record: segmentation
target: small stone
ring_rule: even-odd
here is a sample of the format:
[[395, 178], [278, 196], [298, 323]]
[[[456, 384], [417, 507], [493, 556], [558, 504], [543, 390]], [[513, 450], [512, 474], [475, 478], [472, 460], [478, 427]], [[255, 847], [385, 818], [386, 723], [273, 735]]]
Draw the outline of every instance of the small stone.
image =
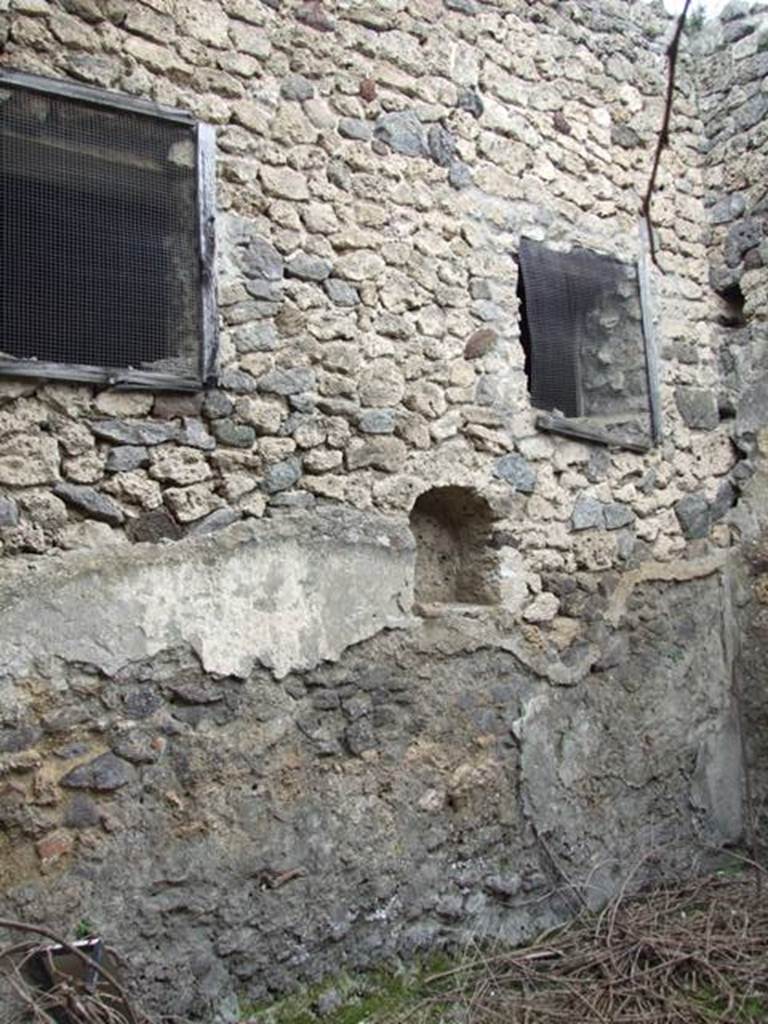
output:
[[466, 342], [464, 350], [464, 358], [471, 359], [479, 358], [487, 354], [492, 348], [497, 339], [497, 332], [492, 328], [480, 328], [473, 333]]
[[37, 841], [35, 845], [38, 856], [43, 864], [47, 865], [53, 863], [70, 854], [74, 846], [74, 838], [62, 830], [58, 830]]
[[387, 146], [394, 152], [406, 156], [417, 157], [429, 155], [427, 144], [424, 135], [423, 126], [413, 111], [405, 111], [381, 114], [378, 118], [374, 130], [374, 135], [377, 140]]
[[354, 140], [367, 141], [371, 139], [372, 135], [372, 127], [368, 122], [361, 119], [348, 117], [340, 119], [338, 126], [338, 132], [344, 138]]
[[123, 523], [125, 518], [124, 512], [108, 498], [91, 487], [65, 483], [54, 486], [54, 494], [70, 506], [87, 517], [115, 526]]
[[381, 255], [377, 252], [362, 249], [352, 251], [343, 255], [337, 259], [335, 266], [336, 274], [340, 277], [357, 282], [377, 281], [387, 273], [387, 266]]
[[205, 535], [222, 529], [232, 524], [240, 519], [240, 513], [230, 508], [221, 508], [211, 513], [193, 525], [187, 532], [187, 536], [196, 536]]
[[303, 102], [314, 97], [314, 86], [307, 78], [300, 74], [289, 74], [282, 82], [280, 86], [280, 95], [285, 99], [290, 101]]
[[283, 258], [276, 248], [264, 238], [256, 237], [243, 249], [238, 250], [238, 261], [244, 273], [249, 277], [272, 281], [280, 280], [283, 275]]
[[93, 827], [100, 823], [100, 812], [98, 807], [91, 798], [84, 793], [75, 793], [64, 813], [63, 823], [66, 827], [78, 829]]
[[164, 501], [170, 508], [179, 522], [186, 523], [200, 519], [224, 504], [223, 499], [216, 495], [207, 484], [201, 483], [187, 487], [169, 488], [164, 491], [163, 496]]
[[359, 95], [364, 102], [368, 103], [372, 102], [376, 99], [377, 91], [376, 83], [374, 79], [367, 76], [360, 81], [359, 90]]
[[587, 497], [579, 497], [574, 506], [571, 518], [571, 526], [574, 531], [578, 531], [590, 529], [602, 529], [606, 526], [603, 503], [596, 499]]
[[710, 219], [713, 224], [724, 224], [736, 219], [745, 211], [746, 205], [746, 201], [743, 193], [734, 193], [723, 197], [715, 203], [710, 212]]
[[347, 467], [352, 470], [369, 467], [387, 472], [396, 472], [401, 469], [405, 461], [406, 453], [406, 447], [403, 441], [394, 437], [381, 436], [365, 440], [361, 439], [353, 440], [346, 452]]
[[484, 105], [481, 97], [475, 88], [465, 88], [459, 92], [456, 105], [458, 109], [461, 109], [466, 111], [476, 118], [480, 118], [484, 112]]
[[[150, 475], [153, 479], [170, 482], [182, 485], [199, 482], [210, 478], [211, 470], [202, 452], [194, 448], [178, 446], [156, 447], [151, 453], [151, 462]], [[225, 423], [228, 421], [218, 421], [218, 423]]]
[[215, 437], [221, 444], [237, 448], [251, 448], [256, 441], [256, 433], [253, 427], [236, 423], [232, 418], [213, 420], [212, 429]]
[[558, 110], [553, 114], [553, 125], [556, 130], [562, 134], [571, 135], [572, 129], [570, 124], [564, 115], [562, 111]]
[[468, 187], [472, 184], [472, 177], [470, 168], [464, 162], [455, 159], [450, 165], [448, 179], [450, 185], [458, 191]]
[[137, 392], [103, 391], [95, 398], [94, 404], [97, 409], [106, 416], [122, 418], [139, 417], [147, 415], [152, 408], [154, 401], [153, 395]]
[[270, 352], [276, 350], [278, 342], [275, 324], [267, 322], [252, 321], [238, 327], [231, 335], [236, 351], [241, 355], [253, 352]]
[[207, 430], [202, 420], [198, 418], [194, 417], [185, 416], [183, 420], [183, 428], [180, 433], [179, 438], [179, 443], [190, 447], [199, 449], [203, 451], [211, 451], [215, 449], [216, 445], [215, 439]]
[[302, 252], [298, 252], [287, 261], [285, 268], [286, 275], [307, 281], [321, 282], [330, 276], [332, 268], [330, 263], [318, 257]]
[[291, 458], [270, 465], [264, 470], [263, 488], [267, 493], [272, 494], [291, 488], [297, 483], [301, 476], [301, 464], [298, 459]]
[[479, 11], [479, 7], [476, 0], [443, 0], [447, 9], [470, 15], [476, 15]]
[[258, 383], [259, 390], [284, 396], [291, 395], [313, 390], [315, 386], [315, 373], [309, 368], [295, 368], [293, 369], [276, 369], [260, 377]]
[[103, 522], [90, 520], [74, 523], [70, 523], [61, 530], [58, 536], [59, 546], [66, 550], [85, 548], [94, 549], [124, 543], [125, 539], [122, 533]]
[[95, 420], [90, 423], [91, 430], [97, 437], [115, 444], [138, 446], [152, 446], [175, 440], [178, 435], [178, 429], [174, 424], [149, 421], [127, 421], [116, 419]]
[[371, 409], [362, 412], [358, 420], [358, 427], [361, 432], [368, 434], [393, 434], [395, 426], [395, 411], [392, 409]]
[[151, 543], [158, 543], [163, 540], [178, 540], [182, 534], [181, 528], [168, 511], [164, 509], [156, 509], [145, 513], [137, 518], [128, 521], [126, 531], [130, 540], [136, 543], [146, 542]]
[[710, 506], [710, 513], [712, 522], [716, 522], [725, 516], [730, 509], [736, 504], [738, 497], [738, 493], [731, 482], [728, 480], [724, 480], [719, 487], [715, 497]]
[[617, 502], [604, 504], [603, 509], [606, 530], [612, 530], [619, 529], [633, 524], [635, 520], [635, 515], [632, 509], [627, 505]]
[[229, 368], [219, 375], [219, 381], [221, 387], [237, 394], [247, 394], [255, 392], [258, 388], [255, 378], [245, 371], [234, 368]]
[[675, 503], [674, 510], [684, 537], [689, 540], [700, 539], [707, 536], [712, 525], [710, 505], [702, 495], [688, 495]]
[[340, 306], [350, 307], [359, 305], [360, 301], [359, 293], [357, 289], [346, 281], [335, 277], [329, 277], [324, 283], [324, 288], [326, 293], [333, 303]]
[[625, 149], [632, 149], [637, 147], [642, 143], [639, 135], [634, 129], [627, 125], [621, 123], [613, 125], [611, 132], [611, 140], [613, 144]]
[[188, 416], [198, 416], [202, 408], [204, 397], [200, 392], [195, 394], [160, 394], [155, 397], [152, 411], [154, 416], [164, 419], [173, 419]]
[[403, 397], [405, 388], [405, 383], [402, 372], [394, 363], [388, 360], [378, 360], [369, 365], [361, 375], [359, 386], [360, 399], [363, 405], [376, 408], [393, 407], [399, 404]]
[[149, 462], [149, 449], [144, 446], [125, 445], [111, 448], [107, 457], [106, 466], [107, 472], [127, 472], [148, 466]]
[[536, 597], [523, 611], [523, 617], [527, 622], [536, 623], [543, 623], [550, 622], [557, 616], [560, 606], [559, 600], [554, 594], [547, 592], [543, 592]]
[[11, 499], [0, 498], [0, 528], [9, 527], [15, 527], [18, 523], [18, 509], [16, 503]]
[[532, 493], [535, 489], [537, 477], [535, 472], [527, 460], [521, 455], [513, 453], [502, 457], [497, 462], [493, 471], [494, 475], [508, 482], [516, 491], [526, 494]]
[[309, 199], [310, 195], [306, 177], [301, 173], [286, 167], [273, 167], [266, 165], [261, 167], [260, 174], [263, 186], [267, 192], [280, 198], [299, 201]]
[[439, 124], [433, 124], [429, 129], [427, 137], [429, 152], [434, 162], [439, 166], [448, 167], [454, 159], [456, 148], [456, 140], [454, 135]]
[[234, 409], [234, 404], [231, 398], [221, 391], [216, 390], [208, 393], [205, 397], [203, 410], [206, 416], [210, 419], [222, 418], [231, 415]]
[[134, 772], [129, 764], [112, 753], [108, 752], [70, 771], [60, 782], [61, 787], [77, 789], [89, 789], [106, 792], [116, 790], [130, 783], [134, 777]]
[[15, 435], [0, 442], [0, 485], [17, 486], [29, 486], [52, 483], [59, 479], [59, 450], [56, 440], [52, 437], [35, 434]]
[[298, 8], [295, 13], [296, 20], [317, 31], [324, 32], [335, 32], [335, 24], [325, 11], [321, 5], [320, 0], [310, 0]]
[[686, 425], [691, 429], [712, 430], [719, 425], [719, 416], [716, 395], [711, 391], [703, 389], [685, 386], [681, 386], [675, 389], [675, 400], [679, 411]]

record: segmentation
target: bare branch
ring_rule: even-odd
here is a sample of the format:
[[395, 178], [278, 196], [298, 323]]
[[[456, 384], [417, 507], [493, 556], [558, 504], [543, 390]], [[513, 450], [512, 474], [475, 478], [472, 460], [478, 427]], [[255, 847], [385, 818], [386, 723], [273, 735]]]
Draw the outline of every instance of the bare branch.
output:
[[667, 49], [668, 72], [665, 108], [659, 133], [650, 176], [646, 192], [641, 205], [641, 211], [646, 223], [648, 235], [650, 256], [654, 264], [659, 266], [656, 254], [651, 216], [651, 199], [654, 191], [662, 153], [669, 143], [669, 128], [673, 104], [678, 54], [680, 41], [686, 22], [687, 16], [692, 0], [686, 0], [683, 9], [679, 17], [673, 37]]

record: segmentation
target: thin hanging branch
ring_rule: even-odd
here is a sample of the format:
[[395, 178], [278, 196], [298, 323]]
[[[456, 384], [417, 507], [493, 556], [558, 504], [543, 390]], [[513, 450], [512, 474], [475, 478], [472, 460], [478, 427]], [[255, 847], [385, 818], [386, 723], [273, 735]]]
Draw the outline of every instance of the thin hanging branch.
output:
[[668, 69], [666, 100], [662, 123], [659, 133], [650, 176], [646, 192], [641, 205], [641, 211], [646, 223], [650, 255], [654, 265], [659, 266], [656, 254], [651, 216], [651, 199], [656, 186], [656, 181], [662, 153], [669, 143], [669, 128], [674, 96], [677, 63], [680, 41], [686, 22], [687, 16], [692, 0], [686, 0], [673, 36], [667, 49]]

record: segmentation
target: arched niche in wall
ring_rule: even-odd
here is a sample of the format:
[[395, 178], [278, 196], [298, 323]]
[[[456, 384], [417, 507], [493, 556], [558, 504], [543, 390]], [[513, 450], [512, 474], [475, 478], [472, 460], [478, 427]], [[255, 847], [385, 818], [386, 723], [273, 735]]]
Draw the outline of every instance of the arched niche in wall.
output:
[[489, 605], [499, 603], [497, 556], [491, 542], [494, 516], [487, 501], [470, 488], [458, 486], [442, 486], [431, 489], [419, 496], [411, 511], [410, 523], [416, 542], [415, 596], [417, 604], [450, 604]]

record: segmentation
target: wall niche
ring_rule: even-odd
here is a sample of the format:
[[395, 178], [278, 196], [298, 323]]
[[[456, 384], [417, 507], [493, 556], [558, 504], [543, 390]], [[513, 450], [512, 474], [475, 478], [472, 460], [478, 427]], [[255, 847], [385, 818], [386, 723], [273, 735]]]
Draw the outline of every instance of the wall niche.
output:
[[497, 555], [491, 544], [494, 516], [487, 501], [470, 488], [455, 486], [444, 486], [431, 489], [419, 496], [411, 511], [410, 524], [416, 543], [415, 600], [420, 605], [443, 604], [491, 605], [499, 602]]

